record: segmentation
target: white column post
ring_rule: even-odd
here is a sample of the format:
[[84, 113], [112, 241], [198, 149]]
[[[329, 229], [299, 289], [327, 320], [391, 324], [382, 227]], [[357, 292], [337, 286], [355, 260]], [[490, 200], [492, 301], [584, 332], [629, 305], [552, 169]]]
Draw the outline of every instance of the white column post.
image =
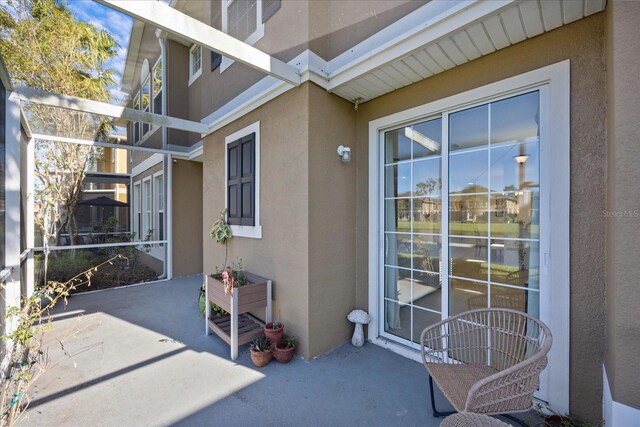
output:
[[[26, 154], [27, 158], [26, 160], [27, 170], [21, 172], [26, 173], [26, 190], [27, 196], [25, 218], [24, 216], [26, 235], [26, 249], [33, 249], [35, 242], [35, 226], [34, 221], [35, 209], [34, 211], [35, 204], [34, 199], [35, 183], [34, 179], [35, 169], [35, 141], [32, 137], [28, 142]], [[26, 292], [28, 297], [33, 294], [35, 285], [34, 258], [34, 252], [31, 250], [26, 261], [26, 277], [22, 278], [26, 281]]]
[[167, 243], [165, 246], [166, 248], [165, 264], [166, 274], [166, 278], [170, 281], [173, 277], [173, 229], [172, 225], [173, 209], [172, 195], [173, 179], [173, 159], [172, 155], [166, 155], [164, 160], [166, 172], [165, 187], [166, 185], [165, 198], [165, 231]]
[[265, 317], [265, 322], [268, 323], [272, 321], [272, 282], [271, 280], [267, 280], [267, 303]]
[[236, 360], [238, 356], [238, 288], [234, 287], [232, 291], [231, 303], [230, 322], [230, 344], [231, 360]]
[[203, 275], [203, 285], [205, 289], [205, 317], [204, 321], [205, 327], [205, 335], [210, 335], [210, 329], [208, 323], [208, 321], [211, 317], [211, 303], [210, 303], [208, 295], [207, 276], [204, 272]]
[[[4, 180], [5, 186], [5, 267], [14, 269], [7, 279], [5, 286], [5, 301], [6, 307], [19, 306], [21, 293], [20, 279], [21, 271], [20, 265], [21, 245], [20, 233], [21, 227], [21, 203], [20, 162], [21, 140], [20, 117], [20, 104], [17, 98], [7, 91], [6, 95], [5, 129], [6, 134], [5, 145], [5, 155], [6, 163]], [[5, 333], [11, 332], [15, 327], [15, 318], [6, 323]]]

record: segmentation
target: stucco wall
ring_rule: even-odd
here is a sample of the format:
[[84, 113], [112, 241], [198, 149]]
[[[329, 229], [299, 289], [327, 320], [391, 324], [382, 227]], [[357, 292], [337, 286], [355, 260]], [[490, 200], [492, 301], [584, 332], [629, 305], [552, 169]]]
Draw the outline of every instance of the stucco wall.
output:
[[202, 245], [203, 239], [202, 226], [202, 171], [203, 167], [202, 163], [182, 160], [177, 160], [173, 163], [172, 172], [172, 197], [173, 215], [172, 219], [173, 243], [173, 276], [177, 277], [198, 274], [202, 273]]
[[427, 0], [364, 0], [354, 1], [332, 0], [325, 0], [321, 1], [310, 1], [309, 6], [309, 48], [324, 59], [330, 60], [406, 15], [427, 3]]
[[235, 237], [229, 243], [229, 264], [241, 257], [245, 270], [274, 280], [273, 316], [286, 324], [286, 332], [299, 338], [298, 354], [308, 358], [310, 353], [309, 337], [308, 246], [309, 235], [308, 194], [308, 114], [309, 92], [307, 83], [284, 94], [205, 138], [203, 158], [203, 220], [202, 233], [205, 237], [203, 243], [203, 264], [205, 274], [214, 272], [216, 266], [222, 267], [224, 260], [224, 248], [208, 237], [211, 225], [225, 206], [225, 137], [260, 120], [260, 211], [262, 231], [262, 239]]
[[640, 193], [637, 186], [640, 181], [640, 143], [640, 106], [638, 99], [640, 92], [640, 44], [638, 40], [638, 29], [640, 25], [640, 2], [622, 1], [610, 1], [606, 13], [607, 45], [608, 131], [609, 150], [608, 165], [607, 246], [607, 335], [606, 370], [613, 400], [640, 409], [640, 371], [638, 364], [640, 353], [640, 317], [637, 312], [640, 305], [640, 267], [637, 259], [640, 252], [640, 241], [638, 234], [640, 223]]
[[355, 252], [356, 166], [355, 162], [343, 163], [335, 150], [341, 144], [352, 147], [355, 136], [355, 112], [352, 104], [322, 89], [314, 84], [310, 84], [309, 129], [309, 242], [309, 319], [310, 355], [315, 356], [325, 352], [348, 339], [354, 326], [346, 320], [346, 316], [355, 304]]
[[357, 193], [357, 270], [356, 306], [367, 307], [368, 292], [368, 124], [371, 120], [481, 86], [567, 59], [571, 60], [571, 169], [570, 214], [571, 276], [570, 409], [576, 416], [590, 420], [600, 420], [602, 416], [602, 370], [605, 316], [604, 304], [605, 238], [605, 220], [602, 213], [605, 208], [606, 158], [606, 110], [604, 52], [604, 14], [598, 14], [494, 53], [361, 105], [357, 114], [357, 146], [354, 155], [358, 170]]

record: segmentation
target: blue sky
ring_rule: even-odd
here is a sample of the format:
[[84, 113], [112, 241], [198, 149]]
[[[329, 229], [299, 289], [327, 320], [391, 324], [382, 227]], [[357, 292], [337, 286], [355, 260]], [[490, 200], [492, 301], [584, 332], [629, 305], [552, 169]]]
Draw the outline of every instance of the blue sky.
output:
[[108, 67], [115, 70], [117, 74], [117, 86], [111, 89], [112, 97], [112, 101], [118, 103], [124, 98], [125, 94], [119, 91], [122, 73], [124, 69], [130, 34], [133, 23], [133, 19], [123, 14], [89, 0], [67, 0], [67, 4], [69, 8], [79, 20], [91, 23], [99, 29], [108, 31], [114, 36], [118, 44], [117, 55], [109, 62]]

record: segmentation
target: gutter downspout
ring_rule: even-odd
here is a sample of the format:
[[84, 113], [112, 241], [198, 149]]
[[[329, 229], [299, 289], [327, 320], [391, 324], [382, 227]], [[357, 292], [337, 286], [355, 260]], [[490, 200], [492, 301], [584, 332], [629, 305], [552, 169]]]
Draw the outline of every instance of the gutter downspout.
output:
[[[165, 246], [165, 257], [164, 274], [158, 279], [172, 279], [173, 275], [173, 259], [172, 228], [172, 196], [171, 192], [172, 186], [172, 174], [173, 160], [171, 155], [164, 154], [163, 169], [165, 179], [163, 179], [165, 202], [164, 228], [167, 242]], [[160, 46], [161, 51], [162, 73], [162, 92], [161, 96], [162, 108], [162, 115], [167, 116], [167, 94], [168, 86], [167, 71], [166, 38], [166, 32], [161, 31], [156, 33]], [[168, 146], [168, 128], [164, 125], [161, 130], [162, 132], [162, 147], [166, 150]]]

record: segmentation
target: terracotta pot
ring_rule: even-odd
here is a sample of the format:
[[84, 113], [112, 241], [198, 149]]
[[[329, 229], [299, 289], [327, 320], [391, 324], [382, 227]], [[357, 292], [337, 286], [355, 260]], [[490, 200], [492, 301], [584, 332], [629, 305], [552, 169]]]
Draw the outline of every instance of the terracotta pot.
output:
[[263, 367], [267, 365], [271, 360], [273, 356], [272, 350], [261, 352], [250, 350], [252, 361], [256, 367]]
[[276, 345], [274, 348], [273, 353], [274, 351], [274, 357], [278, 362], [283, 363], [287, 363], [291, 361], [293, 357], [295, 351], [295, 347], [294, 346], [287, 348], [281, 348]]
[[264, 333], [268, 340], [275, 346], [282, 340], [284, 328], [284, 324], [280, 322], [280, 327], [276, 329], [272, 329], [273, 322], [268, 322], [264, 327]]

